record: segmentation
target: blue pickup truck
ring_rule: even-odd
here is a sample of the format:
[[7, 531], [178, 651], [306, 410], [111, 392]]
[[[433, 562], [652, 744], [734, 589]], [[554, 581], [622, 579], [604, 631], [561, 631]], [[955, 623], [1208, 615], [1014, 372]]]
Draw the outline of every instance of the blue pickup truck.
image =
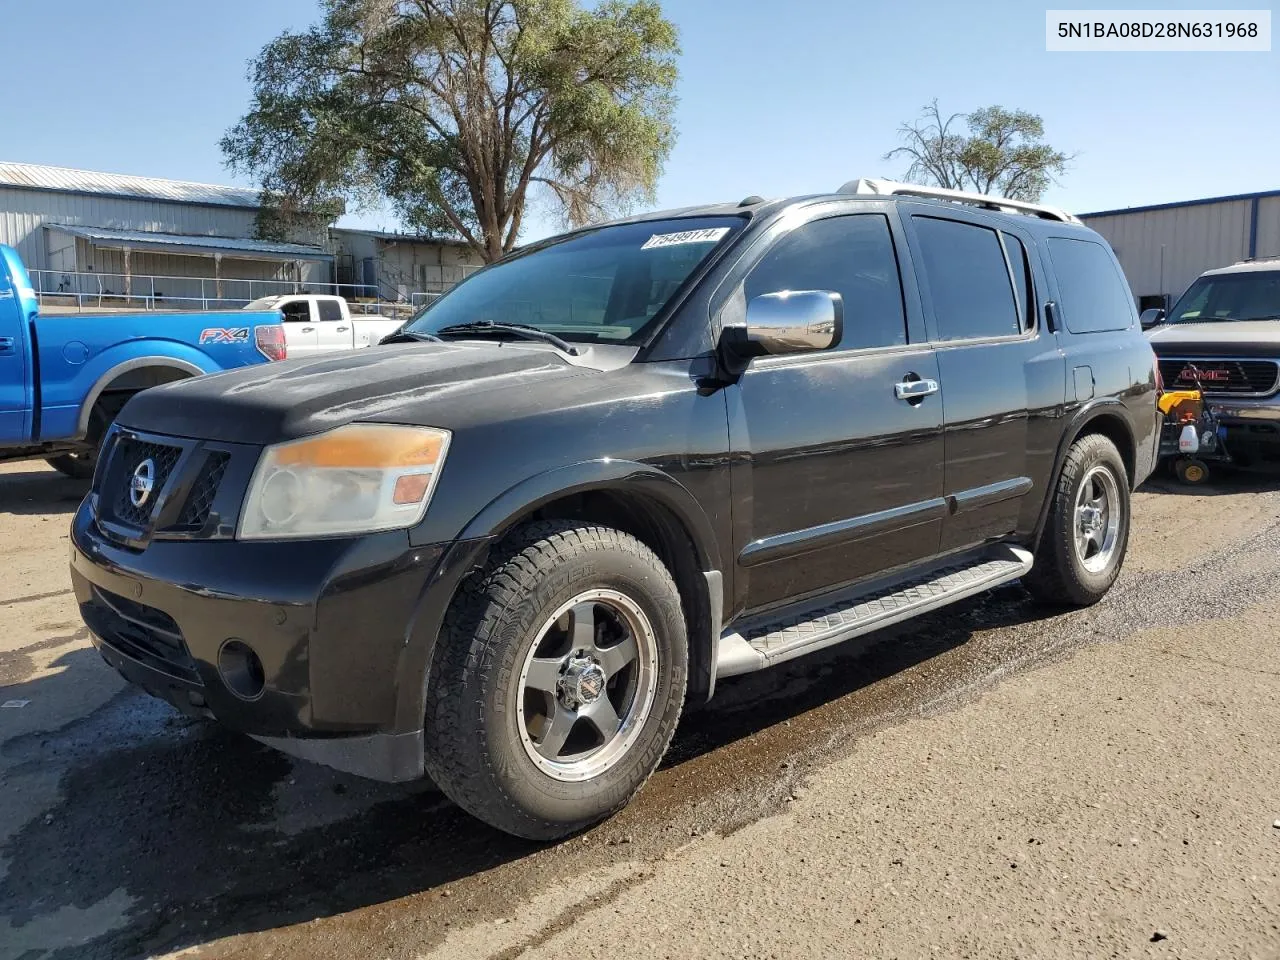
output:
[[286, 358], [285, 336], [279, 311], [208, 313], [118, 313], [91, 315], [38, 316], [38, 303], [25, 268], [15, 249], [0, 244], [0, 461], [40, 458], [70, 477], [91, 478], [100, 439], [126, 401], [134, 394], [151, 386], [197, 375]]

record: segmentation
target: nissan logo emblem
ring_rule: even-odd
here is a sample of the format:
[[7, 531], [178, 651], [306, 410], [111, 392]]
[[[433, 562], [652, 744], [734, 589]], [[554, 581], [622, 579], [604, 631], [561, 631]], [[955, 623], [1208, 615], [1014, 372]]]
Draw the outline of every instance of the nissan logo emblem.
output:
[[149, 499], [153, 489], [155, 480], [155, 463], [150, 457], [138, 464], [131, 477], [129, 492], [130, 501], [135, 508], [140, 508], [146, 504]]

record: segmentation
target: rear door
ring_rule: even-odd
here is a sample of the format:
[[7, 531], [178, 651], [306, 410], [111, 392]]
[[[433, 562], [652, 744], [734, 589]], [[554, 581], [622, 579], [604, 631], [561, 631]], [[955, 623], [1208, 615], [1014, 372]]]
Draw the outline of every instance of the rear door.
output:
[[[728, 393], [731, 444], [737, 464], [733, 474], [736, 551], [735, 600], [752, 610], [816, 594], [935, 554], [942, 520], [942, 410], [936, 359], [926, 340], [913, 280], [899, 266], [903, 243], [897, 219], [888, 204], [861, 203], [811, 209], [808, 221], [781, 223], [772, 230], [771, 243], [747, 271], [725, 310], [740, 309], [751, 297], [788, 290], [828, 290], [841, 294], [844, 312], [842, 340], [832, 349], [814, 353], [755, 358]], [[895, 386], [919, 380], [933, 390], [908, 398], [899, 397]]]
[[26, 306], [20, 296], [18, 288], [10, 277], [10, 270], [22, 269], [8, 262], [16, 257], [0, 257], [0, 443], [20, 443], [30, 440], [31, 365], [28, 355], [26, 331]]
[[309, 298], [299, 298], [294, 300], [286, 301], [280, 308], [283, 317], [288, 355], [291, 358], [315, 355], [320, 349], [319, 333], [317, 323], [312, 313], [312, 304]]
[[336, 299], [321, 297], [314, 300], [318, 316], [317, 328], [319, 351], [324, 352], [352, 349], [354, 345], [353, 325], [349, 318], [344, 317], [341, 305]]
[[1054, 335], [1043, 332], [1040, 314], [1044, 277], [1032, 237], [1006, 220], [960, 210], [952, 212], [933, 205], [903, 203], [931, 341], [935, 349], [943, 389], [946, 518], [941, 543], [943, 551], [971, 546], [1025, 529], [1035, 522], [1036, 506], [1043, 501], [1043, 486], [1054, 456], [1064, 391], [1064, 362]]

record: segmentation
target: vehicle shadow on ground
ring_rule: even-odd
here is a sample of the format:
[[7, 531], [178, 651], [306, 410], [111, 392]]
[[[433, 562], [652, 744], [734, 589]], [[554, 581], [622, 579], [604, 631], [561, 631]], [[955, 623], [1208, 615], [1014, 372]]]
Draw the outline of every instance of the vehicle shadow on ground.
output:
[[0, 473], [0, 513], [27, 515], [72, 514], [88, 492], [90, 485], [89, 480], [74, 480], [52, 470], [35, 469], [30, 471]]
[[[373, 783], [288, 758], [210, 723], [183, 718], [169, 707], [130, 688], [99, 709], [61, 729], [11, 738], [0, 749], [6, 781], [53, 765], [62, 770], [58, 805], [39, 812], [0, 850], [9, 870], [0, 883], [0, 924], [20, 934], [28, 924], [45, 925], [59, 912], [87, 911], [123, 889], [128, 906], [112, 928], [88, 932], [88, 942], [46, 943], [51, 958], [116, 957], [184, 947], [235, 934], [275, 929], [417, 894], [534, 854], [543, 846], [507, 836], [472, 819], [424, 783], [395, 785]], [[680, 766], [963, 645], [978, 630], [1032, 621], [1054, 613], [1033, 607], [1022, 588], [1014, 584], [887, 632], [854, 650], [845, 645], [726, 685], [713, 702], [688, 714], [662, 767]], [[55, 674], [6, 687], [3, 699], [73, 698], [87, 671], [108, 669], [95, 651], [81, 647], [54, 663]]]
[[1184, 483], [1162, 469], [1153, 475], [1139, 487], [1140, 492], [1179, 496], [1213, 496], [1280, 491], [1280, 470], [1251, 471], [1223, 468], [1214, 471], [1207, 482], [1199, 484]]

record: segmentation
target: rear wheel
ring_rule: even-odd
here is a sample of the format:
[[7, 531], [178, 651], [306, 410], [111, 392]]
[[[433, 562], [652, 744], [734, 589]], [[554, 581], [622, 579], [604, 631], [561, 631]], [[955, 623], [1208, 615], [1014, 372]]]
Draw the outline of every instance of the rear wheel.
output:
[[64, 454], [46, 459], [46, 463], [59, 472], [70, 478], [81, 480], [92, 479], [96, 467], [98, 450], [94, 449]]
[[[105, 404], [98, 402], [90, 413], [88, 431], [82, 447], [78, 450], [45, 459], [48, 465], [68, 477], [79, 480], [88, 480], [93, 478], [102, 442], [114, 417], [114, 412], [108, 412]], [[117, 404], [113, 409], [117, 411], [122, 404]]]
[[687, 676], [687, 642], [679, 593], [667, 569], [645, 545], [619, 530], [567, 521], [529, 523], [506, 540], [484, 572], [466, 584], [448, 612], [429, 678], [425, 722], [426, 771], [449, 797], [473, 815], [506, 832], [533, 839], [556, 839], [584, 828], [621, 808], [655, 769], [670, 741], [681, 713]]
[[1127, 547], [1130, 518], [1130, 501], [1127, 474], [1122, 458], [1112, 441], [1098, 433], [1080, 437], [1068, 452], [1054, 492], [1050, 512], [1032, 568], [1023, 581], [1036, 598], [1045, 602], [1083, 606], [1097, 602], [1109, 589], [1120, 571]]

